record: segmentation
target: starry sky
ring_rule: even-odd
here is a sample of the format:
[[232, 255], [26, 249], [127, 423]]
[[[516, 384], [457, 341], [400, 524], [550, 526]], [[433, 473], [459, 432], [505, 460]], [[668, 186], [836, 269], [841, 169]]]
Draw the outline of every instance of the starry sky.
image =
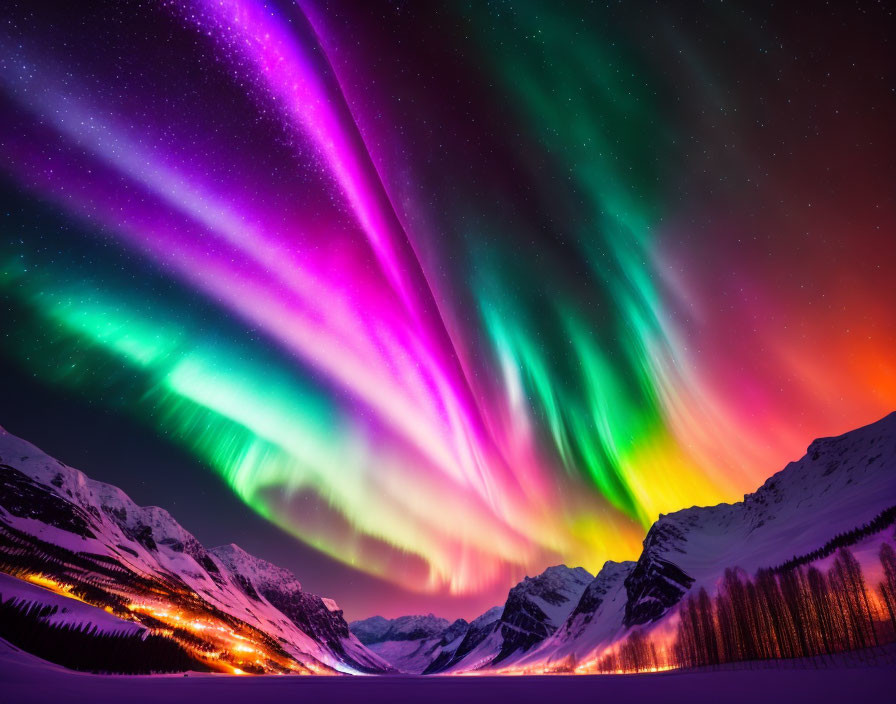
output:
[[884, 3], [738, 3], [372, 2], [180, 0], [173, 2], [11, 2], [0, 30], [0, 381], [0, 424], [96, 478], [118, 484], [139, 503], [162, 505], [206, 544], [232, 542], [295, 571], [308, 589], [336, 598], [351, 618], [421, 612], [470, 618], [499, 602], [518, 579], [560, 562], [597, 571], [606, 559], [635, 559], [646, 530], [661, 512], [738, 499], [803, 452], [812, 438], [844, 432], [896, 409], [896, 86], [892, 10]]

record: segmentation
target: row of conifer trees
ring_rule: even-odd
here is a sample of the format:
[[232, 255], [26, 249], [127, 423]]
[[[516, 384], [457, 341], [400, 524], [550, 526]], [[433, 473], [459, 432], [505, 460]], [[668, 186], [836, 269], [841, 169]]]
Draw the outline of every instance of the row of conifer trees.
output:
[[75, 670], [109, 673], [141, 674], [208, 669], [191, 657], [175, 642], [163, 636], [138, 633], [103, 633], [93, 624], [53, 624], [50, 619], [57, 607], [8, 599], [0, 602], [0, 637], [17, 647], [39, 657]]
[[861, 565], [849, 548], [840, 546], [829, 569], [800, 564], [782, 570], [759, 570], [752, 578], [737, 569], [727, 569], [715, 596], [711, 597], [705, 589], [684, 599], [680, 606], [677, 633], [671, 644], [661, 647], [641, 630], [633, 631], [620, 646], [600, 659], [597, 670], [604, 672], [633, 672], [669, 668], [712, 666], [730, 662], [808, 657], [865, 649], [896, 641], [896, 551], [885, 541], [879, 549], [882, 579], [875, 585], [867, 584]]

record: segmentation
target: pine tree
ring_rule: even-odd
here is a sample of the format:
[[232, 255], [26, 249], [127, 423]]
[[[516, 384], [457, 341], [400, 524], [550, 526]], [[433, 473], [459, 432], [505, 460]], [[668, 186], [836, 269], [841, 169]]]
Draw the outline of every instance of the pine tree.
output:
[[879, 556], [883, 571], [883, 580], [879, 583], [878, 590], [883, 604], [889, 617], [891, 629], [891, 638], [896, 636], [896, 552], [889, 543], [885, 542], [880, 546]]

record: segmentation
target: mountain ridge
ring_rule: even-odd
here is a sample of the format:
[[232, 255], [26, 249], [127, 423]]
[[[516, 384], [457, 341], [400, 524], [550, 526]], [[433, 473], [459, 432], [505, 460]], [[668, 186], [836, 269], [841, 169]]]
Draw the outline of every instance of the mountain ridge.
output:
[[95, 481], [0, 428], [0, 558], [8, 562], [30, 550], [52, 568], [62, 561], [61, 575], [96, 594], [121, 580], [131, 580], [138, 590], [154, 589], [195, 600], [217, 618], [242, 624], [279, 658], [281, 650], [304, 668], [321, 667], [351, 672], [457, 673], [483, 669], [528, 669], [581, 660], [624, 636], [629, 630], [660, 622], [691, 592], [714, 589], [725, 569], [733, 567], [749, 573], [817, 553], [837, 538], [870, 524], [896, 507], [896, 411], [875, 422], [838, 436], [814, 439], [801, 459], [789, 463], [741, 501], [689, 508], [659, 516], [645, 536], [638, 561], [606, 562], [594, 577], [581, 567], [554, 566], [511, 587], [506, 601], [467, 623], [463, 618], [452, 622], [431, 614], [386, 619], [376, 616], [347, 624], [334, 601], [305, 592], [294, 574], [230, 544], [206, 549], [163, 508], [138, 506], [118, 487]]
[[[299, 580], [287, 570], [251, 555], [234, 544], [207, 549], [163, 508], [138, 506], [118, 487], [91, 479], [84, 473], [46, 455], [36, 447], [0, 428], [0, 527], [4, 528], [0, 547], [30, 542], [34, 555], [62, 551], [64, 567], [56, 569], [57, 556], [47, 556], [38, 572], [46, 571], [58, 577], [111, 600], [117, 605], [131, 586], [137, 595], [156, 589], [171, 594], [226, 623], [231, 622], [253, 634], [282, 661], [293, 659], [302, 668], [388, 673], [393, 668], [361, 644], [351, 633], [335, 602], [303, 591]], [[34, 566], [28, 558], [0, 549], [0, 556], [13, 567], [28, 573]], [[92, 570], [103, 575], [103, 588], [94, 589]]]
[[[423, 672], [460, 672], [470, 670], [546, 666], [569, 659], [579, 660], [616, 641], [631, 628], [661, 621], [691, 590], [712, 589], [726, 567], [735, 566], [747, 571], [778, 566], [791, 558], [817, 551], [837, 536], [868, 524], [896, 505], [896, 411], [874, 422], [842, 434], [812, 440], [802, 458], [787, 464], [741, 501], [706, 507], [693, 506], [659, 516], [645, 537], [638, 561], [607, 562], [587, 586], [561, 625], [534, 644], [496, 659], [493, 654], [498, 645], [494, 621], [485, 634], [479, 633], [473, 647], [458, 647], [456, 656], [435, 662]], [[816, 520], [823, 513], [825, 521]]]

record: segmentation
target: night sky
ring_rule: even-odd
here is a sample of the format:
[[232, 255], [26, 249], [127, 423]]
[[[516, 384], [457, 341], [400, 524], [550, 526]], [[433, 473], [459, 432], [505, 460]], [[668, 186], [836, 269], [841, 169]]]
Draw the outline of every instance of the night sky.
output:
[[738, 499], [803, 452], [813, 437], [840, 433], [896, 410], [896, 27], [888, 3], [263, 2], [256, 0], [44, 3], [8, 2], [0, 32], [0, 424], [91, 476], [118, 485], [139, 503], [161, 505], [206, 545], [231, 542], [295, 571], [307, 589], [336, 598], [349, 618], [422, 612], [470, 618], [503, 601], [512, 583], [560, 562], [597, 572], [605, 559], [635, 559], [647, 528], [661, 512]]

